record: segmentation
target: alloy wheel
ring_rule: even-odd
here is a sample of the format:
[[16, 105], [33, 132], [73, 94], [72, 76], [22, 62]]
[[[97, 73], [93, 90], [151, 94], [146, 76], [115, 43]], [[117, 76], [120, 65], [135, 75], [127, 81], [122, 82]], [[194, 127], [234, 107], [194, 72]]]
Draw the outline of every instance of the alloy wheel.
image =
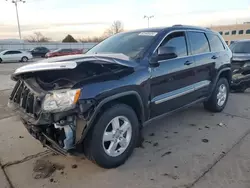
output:
[[120, 155], [126, 150], [130, 143], [132, 135], [132, 127], [130, 121], [124, 116], [120, 116], [113, 118], [106, 127], [104, 132], [102, 142], [103, 148], [106, 154], [113, 157], [116, 157]]
[[217, 96], [217, 102], [218, 106], [223, 106], [226, 101], [227, 97], [227, 89], [225, 85], [223, 84], [222, 83], [219, 87], [218, 93]]

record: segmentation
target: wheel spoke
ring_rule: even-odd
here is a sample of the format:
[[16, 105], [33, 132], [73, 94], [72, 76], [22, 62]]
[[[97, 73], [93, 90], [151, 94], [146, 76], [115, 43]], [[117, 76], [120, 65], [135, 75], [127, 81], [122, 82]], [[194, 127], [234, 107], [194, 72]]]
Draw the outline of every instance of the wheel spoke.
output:
[[222, 92], [225, 93], [226, 91], [226, 89], [223, 85], [222, 90]]
[[111, 123], [112, 125], [112, 129], [114, 130], [118, 130], [116, 129], [120, 128], [119, 118], [117, 117], [113, 119]]
[[105, 132], [103, 138], [104, 143], [106, 141], [113, 141], [114, 137], [113, 139], [113, 133], [111, 132]]
[[129, 123], [125, 121], [123, 125], [122, 125], [120, 129], [121, 129], [124, 134], [130, 127], [130, 123]]
[[122, 148], [125, 148], [127, 145], [127, 141], [124, 137], [119, 143]]
[[112, 156], [115, 152], [118, 144], [118, 142], [112, 141], [109, 146], [108, 151], [107, 149], [108, 153], [110, 153]]
[[217, 99], [220, 99], [221, 94], [220, 91], [217, 95]]

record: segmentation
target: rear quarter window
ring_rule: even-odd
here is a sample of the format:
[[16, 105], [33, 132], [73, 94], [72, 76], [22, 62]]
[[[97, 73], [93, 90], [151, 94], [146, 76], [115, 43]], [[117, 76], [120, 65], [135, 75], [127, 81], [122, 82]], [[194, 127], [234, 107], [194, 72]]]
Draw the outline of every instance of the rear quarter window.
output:
[[215, 34], [210, 33], [206, 33], [210, 46], [212, 52], [214, 52], [223, 51], [225, 48], [220, 38]]

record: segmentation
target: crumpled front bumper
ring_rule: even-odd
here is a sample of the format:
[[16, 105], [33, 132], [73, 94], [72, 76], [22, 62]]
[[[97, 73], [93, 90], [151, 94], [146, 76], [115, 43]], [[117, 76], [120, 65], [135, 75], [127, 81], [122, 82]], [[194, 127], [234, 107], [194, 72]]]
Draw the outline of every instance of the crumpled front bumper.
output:
[[[54, 140], [47, 134], [46, 133], [46, 126], [44, 127], [37, 126], [29, 124], [22, 119], [21, 119], [25, 127], [30, 134], [36, 139], [40, 141], [43, 146], [48, 148], [50, 150], [58, 154], [66, 156], [80, 156], [80, 157], [84, 156], [83, 152], [77, 149], [80, 147], [75, 147], [69, 150], [67, 150], [63, 148]], [[82, 147], [81, 148], [82, 150]]]
[[238, 73], [240, 74], [234, 74], [232, 80], [231, 85], [231, 89], [235, 90], [239, 88], [245, 87], [246, 88], [250, 87], [250, 75], [248, 74], [249, 75], [245, 75]]
[[37, 126], [26, 123], [23, 119], [21, 119], [25, 127], [30, 134], [36, 139], [40, 141], [43, 146], [48, 148], [56, 153], [67, 156], [65, 155], [71, 154], [68, 151], [59, 146], [59, 144], [57, 143], [51, 138], [47, 135], [45, 134], [43, 129]]

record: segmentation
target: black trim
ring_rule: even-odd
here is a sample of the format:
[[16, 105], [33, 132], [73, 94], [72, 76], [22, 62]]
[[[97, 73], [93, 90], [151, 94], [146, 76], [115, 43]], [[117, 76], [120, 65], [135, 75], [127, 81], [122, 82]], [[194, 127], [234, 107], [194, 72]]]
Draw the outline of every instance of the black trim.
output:
[[93, 114], [88, 122], [84, 131], [82, 137], [79, 141], [78, 143], [81, 143], [82, 141], [86, 136], [88, 132], [93, 125], [94, 120], [95, 120], [97, 115], [102, 107], [109, 102], [122, 97], [129, 95], [135, 95], [139, 101], [141, 109], [141, 116], [142, 124], [145, 121], [144, 108], [142, 100], [138, 92], [134, 91], [126, 91], [128, 92], [124, 92], [117, 94], [111, 96], [106, 98], [99, 103], [95, 109]]

